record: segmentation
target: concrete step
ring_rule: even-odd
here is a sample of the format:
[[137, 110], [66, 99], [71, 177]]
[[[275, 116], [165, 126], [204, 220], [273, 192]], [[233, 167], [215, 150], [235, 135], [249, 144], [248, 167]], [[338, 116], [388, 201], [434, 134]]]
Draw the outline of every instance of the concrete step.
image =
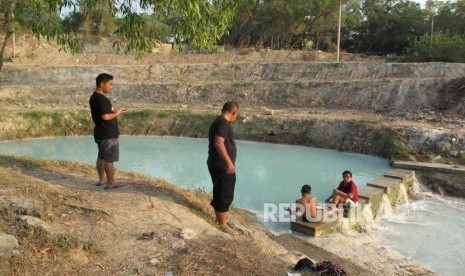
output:
[[307, 234], [314, 237], [319, 237], [330, 233], [335, 231], [340, 224], [341, 223], [340, 221], [326, 222], [325, 223], [319, 222], [304, 222], [299, 219], [294, 222], [291, 222], [290, 228], [294, 231], [302, 233]]
[[407, 178], [414, 177], [414, 171], [410, 170], [398, 169], [394, 169], [384, 174], [385, 177], [398, 178], [396, 179], [406, 180]]
[[423, 171], [441, 172], [459, 175], [465, 175], [465, 166], [454, 165], [435, 163], [414, 162], [410, 161], [395, 161], [391, 164], [394, 168]]
[[382, 201], [382, 198], [384, 194], [384, 190], [382, 189], [370, 186], [363, 186], [358, 189], [359, 200], [361, 204], [371, 204], [371, 209], [374, 216], [377, 212]]
[[399, 198], [400, 188], [401, 183], [402, 185], [402, 181], [400, 179], [394, 178], [383, 177], [370, 181], [366, 186], [382, 189], [384, 192], [388, 197], [390, 201], [391, 205], [395, 206], [396, 205]]

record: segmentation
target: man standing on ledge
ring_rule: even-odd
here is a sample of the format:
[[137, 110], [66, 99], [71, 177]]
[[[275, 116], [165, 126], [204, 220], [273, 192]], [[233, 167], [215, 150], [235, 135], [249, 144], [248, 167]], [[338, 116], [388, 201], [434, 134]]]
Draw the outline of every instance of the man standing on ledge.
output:
[[207, 164], [213, 183], [213, 197], [211, 204], [215, 210], [216, 218], [220, 228], [225, 232], [234, 235], [234, 231], [227, 225], [227, 213], [233, 200], [236, 179], [235, 168], [235, 163], [237, 151], [235, 143], [233, 130], [230, 123], [237, 119], [239, 106], [236, 102], [230, 101], [224, 104], [221, 115], [214, 120], [209, 129], [209, 147]]
[[93, 121], [95, 125], [94, 130], [94, 138], [98, 148], [98, 157], [96, 162], [96, 166], [99, 177], [99, 181], [95, 186], [103, 186], [107, 181], [107, 186], [103, 189], [108, 190], [122, 187], [125, 185], [116, 185], [114, 178], [115, 173], [114, 162], [119, 161], [119, 142], [118, 144], [119, 131], [117, 118], [123, 114], [123, 110], [119, 108], [113, 109], [110, 101], [106, 95], [111, 93], [113, 82], [113, 76], [103, 73], [96, 77], [96, 90], [90, 98], [89, 102]]

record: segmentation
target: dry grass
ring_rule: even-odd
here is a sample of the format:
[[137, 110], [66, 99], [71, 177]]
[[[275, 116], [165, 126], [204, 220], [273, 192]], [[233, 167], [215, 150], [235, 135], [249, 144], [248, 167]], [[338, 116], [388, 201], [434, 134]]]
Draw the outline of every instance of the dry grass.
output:
[[[282, 261], [268, 253], [248, 235], [242, 235], [236, 238], [221, 234], [212, 234], [211, 229], [193, 239], [180, 239], [182, 230], [171, 225], [164, 224], [154, 229], [155, 240], [143, 243], [134, 241], [142, 234], [135, 224], [131, 229], [125, 228], [130, 234], [123, 240], [118, 242], [100, 239], [109, 236], [100, 232], [99, 241], [67, 232], [57, 235], [51, 235], [38, 229], [31, 230], [20, 226], [17, 221], [18, 214], [7, 213], [3, 208], [0, 219], [0, 230], [13, 234], [24, 248], [24, 253], [7, 260], [0, 260], [0, 275], [31, 275], [35, 272], [44, 275], [93, 275], [99, 271], [100, 262], [112, 257], [113, 246], [117, 243], [155, 245], [160, 263], [155, 266], [150, 266], [151, 251], [143, 249], [138, 257], [128, 255], [137, 262], [131, 267], [120, 264], [110, 267], [102, 263], [101, 275], [112, 275], [121, 268], [121, 273], [129, 273], [155, 275], [159, 272], [171, 271], [176, 275], [284, 275], [288, 268]], [[32, 158], [0, 156], [0, 191], [8, 197], [22, 196], [40, 200], [39, 209], [37, 213], [44, 221], [62, 224], [67, 220], [62, 220], [63, 213], [68, 215], [64, 218], [72, 218], [72, 222], [79, 224], [78, 229], [97, 222], [104, 222], [112, 227], [126, 227], [115, 224], [122, 215], [101, 208], [99, 201], [109, 195], [94, 188], [87, 188], [95, 177], [94, 167], [74, 162], [41, 160]], [[153, 201], [153, 205], [160, 206], [160, 200], [170, 201], [184, 206], [195, 215], [203, 219], [215, 227], [213, 210], [210, 205], [211, 196], [200, 189], [191, 191], [182, 189], [168, 182], [134, 173], [117, 172], [117, 177], [135, 189], [128, 190], [132, 196], [149, 198], [149, 202]], [[243, 210], [232, 208], [231, 214], [235, 221], [247, 226], [252, 231], [263, 231], [262, 227], [251, 222], [253, 215]], [[84, 267], [80, 267], [72, 257], [77, 250], [92, 262]], [[126, 254], [131, 254], [123, 251], [119, 253], [123, 259]], [[173, 247], [173, 243], [180, 243], [180, 247]]]
[[[7, 259], [1, 258], [0, 275], [32, 275], [37, 273], [41, 275], [66, 273], [73, 270], [73, 264], [70, 260], [70, 252], [75, 249], [80, 250], [89, 257], [101, 252], [98, 242], [91, 239], [80, 239], [68, 233], [50, 233], [39, 227], [25, 227], [19, 220], [19, 215], [28, 215], [40, 218], [45, 221], [51, 221], [57, 218], [54, 214], [61, 213], [65, 207], [62, 203], [68, 195], [64, 195], [41, 181], [21, 174], [11, 157], [1, 158], [0, 159], [0, 191], [5, 198], [18, 197], [25, 199], [32, 199], [39, 204], [30, 210], [18, 208], [14, 208], [10, 205], [0, 205], [0, 230], [15, 236], [23, 249], [23, 253]], [[35, 160], [22, 160], [23, 169], [29, 169], [34, 166]], [[7, 162], [13, 169], [4, 168]]]
[[217, 236], [203, 236], [202, 238], [189, 241], [187, 245], [188, 250], [179, 251], [173, 256], [173, 260], [170, 265], [175, 275], [228, 275], [232, 276], [255, 275], [286, 275], [288, 268], [272, 256], [264, 254], [258, 254], [260, 251], [260, 246], [256, 244], [253, 240], [243, 239], [227, 239]]

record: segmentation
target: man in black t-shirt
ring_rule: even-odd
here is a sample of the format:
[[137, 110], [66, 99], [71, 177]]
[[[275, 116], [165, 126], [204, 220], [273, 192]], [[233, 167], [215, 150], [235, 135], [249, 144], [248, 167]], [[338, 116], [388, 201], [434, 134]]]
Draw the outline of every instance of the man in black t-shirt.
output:
[[99, 182], [95, 185], [102, 186], [107, 182], [106, 190], [122, 187], [123, 185], [115, 185], [114, 175], [115, 173], [114, 162], [119, 161], [119, 142], [118, 144], [119, 131], [117, 118], [123, 114], [123, 110], [119, 108], [113, 110], [110, 100], [104, 95], [111, 93], [113, 82], [113, 76], [103, 73], [96, 77], [96, 90], [90, 98], [89, 103], [93, 121], [95, 125], [94, 130], [94, 139], [98, 147], [98, 157], [96, 162], [96, 166], [99, 177]]
[[214, 120], [209, 129], [209, 145], [207, 165], [213, 182], [213, 197], [211, 204], [215, 211], [217, 221], [221, 229], [227, 233], [234, 235], [236, 233], [227, 225], [227, 213], [233, 200], [236, 177], [235, 170], [235, 163], [237, 150], [234, 139], [234, 133], [230, 123], [237, 119], [239, 106], [236, 102], [231, 101], [224, 104], [221, 115]]

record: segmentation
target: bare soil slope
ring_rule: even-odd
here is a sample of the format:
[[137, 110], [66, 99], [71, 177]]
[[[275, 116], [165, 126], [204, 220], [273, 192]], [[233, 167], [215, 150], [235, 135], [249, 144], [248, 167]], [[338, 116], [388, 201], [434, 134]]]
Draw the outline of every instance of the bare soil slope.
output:
[[[283, 261], [283, 257], [292, 259], [292, 255], [281, 256], [276, 252], [287, 253], [281, 246], [259, 243], [254, 235], [267, 239], [265, 232], [258, 225], [248, 222], [249, 214], [239, 211], [232, 211], [239, 237], [233, 237], [220, 231], [215, 227], [208, 203], [208, 196], [200, 192], [194, 193], [182, 190], [162, 180], [154, 180], [137, 175], [119, 173], [119, 179], [128, 185], [118, 190], [104, 191], [102, 187], [94, 186], [94, 171], [91, 167], [75, 163], [0, 157], [0, 179], [1, 209], [0, 229], [17, 237], [23, 247], [23, 253], [10, 258], [1, 258], [1, 275], [30, 275], [34, 274], [61, 275], [161, 275], [170, 270], [176, 275], [284, 275], [290, 268], [290, 264]], [[241, 222], [249, 224], [245, 227]]]

